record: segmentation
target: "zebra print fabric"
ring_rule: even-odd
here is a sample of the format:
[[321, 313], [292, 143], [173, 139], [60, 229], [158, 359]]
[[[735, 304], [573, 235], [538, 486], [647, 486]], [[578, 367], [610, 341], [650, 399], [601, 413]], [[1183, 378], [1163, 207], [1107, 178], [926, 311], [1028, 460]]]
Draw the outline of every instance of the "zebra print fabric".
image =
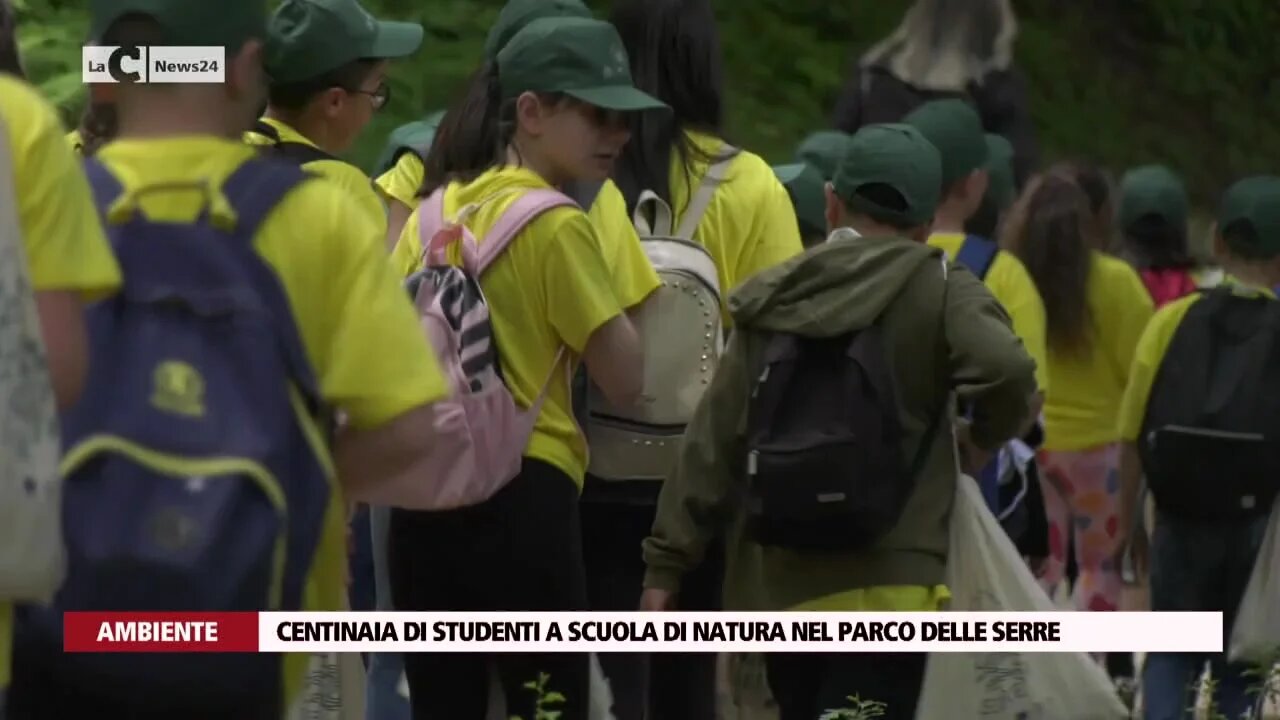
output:
[[497, 353], [487, 303], [477, 280], [460, 268], [451, 266], [432, 266], [415, 273], [407, 282], [411, 298], [420, 299], [426, 292], [437, 305], [459, 341], [459, 361], [472, 393], [478, 393], [503, 382], [497, 360]]

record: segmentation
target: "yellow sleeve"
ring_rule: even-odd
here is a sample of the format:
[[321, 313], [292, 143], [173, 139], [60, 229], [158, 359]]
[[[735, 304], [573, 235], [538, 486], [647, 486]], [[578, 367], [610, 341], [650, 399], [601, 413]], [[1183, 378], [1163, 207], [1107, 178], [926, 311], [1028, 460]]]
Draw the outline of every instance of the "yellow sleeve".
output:
[[382, 199], [369, 177], [357, 167], [342, 161], [324, 159], [305, 164], [304, 169], [315, 173], [333, 182], [346, 191], [357, 208], [379, 228], [385, 240], [387, 225], [387, 211]]
[[541, 254], [541, 278], [549, 322], [563, 341], [576, 353], [581, 353], [592, 335], [598, 328], [621, 313], [622, 309], [613, 289], [613, 283], [592, 226], [585, 214], [575, 212], [560, 223], [554, 235], [544, 244], [545, 250]]
[[26, 85], [10, 79], [0, 86], [0, 109], [8, 126], [18, 197], [19, 222], [33, 285], [36, 290], [73, 290], [94, 297], [117, 290], [122, 282], [120, 269], [103, 231], [86, 177], [75, 153], [69, 146], [53, 108], [33, 90]]
[[763, 178], [765, 190], [755, 211], [749, 235], [743, 247], [730, 288], [721, 289], [727, 295], [732, 290], [760, 271], [771, 268], [803, 252], [804, 248], [794, 207], [784, 187], [778, 180], [771, 168], [760, 163], [766, 174]]
[[1118, 430], [1121, 441], [1136, 442], [1141, 431], [1152, 386], [1156, 375], [1177, 329], [1189, 309], [1200, 296], [1193, 294], [1168, 304], [1157, 311], [1146, 325], [1136, 345], [1126, 387], [1122, 398], [1118, 419]]
[[[353, 209], [349, 194], [328, 183], [314, 182], [300, 189], [288, 212], [274, 214], [262, 228], [260, 249], [264, 255], [276, 254], [271, 263], [280, 271], [326, 401], [344, 410], [355, 428], [375, 428], [416, 407], [436, 401], [448, 394], [447, 386], [434, 353], [424, 335], [400, 277], [387, 262], [382, 236], [373, 222]], [[301, 248], [294, 246], [304, 237], [307, 243]], [[284, 238], [287, 242], [272, 242], [273, 237]]]
[[418, 202], [416, 197], [424, 179], [424, 165], [418, 155], [412, 152], [404, 152], [392, 168], [377, 178], [376, 183], [377, 188], [385, 197], [399, 202], [409, 208], [415, 208]]
[[419, 214], [418, 209], [414, 209], [404, 225], [400, 236], [391, 254], [391, 264], [395, 271], [400, 277], [405, 278], [420, 269], [422, 265], [421, 261], [423, 249], [419, 233]]
[[638, 233], [629, 218], [625, 200], [613, 181], [606, 181], [589, 211], [589, 217], [596, 230], [607, 267], [613, 279], [615, 292], [622, 308], [630, 308], [640, 303], [659, 285], [660, 281], [640, 243]]
[[1126, 385], [1128, 373], [1132, 366], [1135, 353], [1139, 340], [1154, 313], [1154, 303], [1138, 275], [1126, 264], [1118, 276], [1111, 280], [1115, 299], [1105, 310], [1114, 324], [1114, 336], [1110, 339], [1114, 363]]
[[1046, 317], [1042, 300], [1033, 281], [1023, 265], [1016, 257], [1001, 250], [990, 268], [985, 282], [992, 294], [1004, 307], [1011, 319], [1014, 332], [1022, 341], [1028, 353], [1036, 363], [1035, 377], [1040, 392], [1047, 392], [1050, 381], [1047, 362]]

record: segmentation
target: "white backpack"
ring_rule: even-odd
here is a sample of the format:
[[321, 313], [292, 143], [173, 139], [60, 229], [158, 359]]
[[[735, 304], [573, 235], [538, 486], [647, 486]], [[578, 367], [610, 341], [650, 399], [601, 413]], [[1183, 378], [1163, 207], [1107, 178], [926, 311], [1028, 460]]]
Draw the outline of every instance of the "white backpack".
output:
[[695, 239], [695, 233], [736, 151], [726, 146], [694, 192], [678, 229], [673, 227], [673, 213], [669, 205], [651, 191], [642, 192], [637, 203], [634, 220], [644, 250], [662, 283], [632, 314], [643, 345], [645, 372], [642, 396], [633, 406], [622, 408], [612, 406], [594, 386], [590, 386], [584, 430], [590, 446], [588, 473], [605, 480], [663, 480], [671, 473], [685, 429], [709, 384], [725, 345], [721, 313], [721, 295], [716, 264], [703, 245]]
[[61, 445], [56, 402], [50, 379], [45, 350], [18, 219], [18, 206], [8, 129], [0, 119], [0, 526], [4, 533], [0, 545], [0, 601], [43, 603], [50, 601], [63, 581], [66, 559], [62, 536], [60, 457]]

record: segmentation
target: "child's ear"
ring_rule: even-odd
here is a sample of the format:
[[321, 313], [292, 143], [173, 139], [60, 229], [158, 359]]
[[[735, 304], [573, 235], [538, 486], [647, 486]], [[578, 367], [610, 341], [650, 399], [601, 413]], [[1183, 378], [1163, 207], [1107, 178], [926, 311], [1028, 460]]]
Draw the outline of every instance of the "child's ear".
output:
[[517, 127], [530, 135], [537, 136], [542, 133], [543, 123], [545, 114], [543, 104], [533, 92], [524, 92], [516, 100], [516, 113]]
[[825, 206], [825, 218], [827, 225], [827, 231], [829, 235], [835, 229], [843, 224], [844, 207], [844, 203], [835, 192], [832, 183], [828, 182], [824, 184]]

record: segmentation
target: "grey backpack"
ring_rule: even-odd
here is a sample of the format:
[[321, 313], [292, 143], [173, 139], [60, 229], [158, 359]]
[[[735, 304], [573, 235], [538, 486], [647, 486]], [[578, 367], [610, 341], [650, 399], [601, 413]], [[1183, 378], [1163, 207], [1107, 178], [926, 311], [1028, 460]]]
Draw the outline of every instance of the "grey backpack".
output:
[[605, 480], [663, 480], [672, 470], [682, 435], [710, 382], [725, 344], [721, 313], [721, 293], [715, 261], [695, 236], [696, 230], [737, 150], [725, 147], [694, 192], [678, 228], [674, 226], [672, 208], [652, 191], [641, 193], [633, 218], [644, 250], [662, 283], [632, 314], [645, 352], [645, 374], [642, 396], [632, 407], [613, 407], [594, 386], [590, 387], [584, 428], [590, 447], [589, 474]]

